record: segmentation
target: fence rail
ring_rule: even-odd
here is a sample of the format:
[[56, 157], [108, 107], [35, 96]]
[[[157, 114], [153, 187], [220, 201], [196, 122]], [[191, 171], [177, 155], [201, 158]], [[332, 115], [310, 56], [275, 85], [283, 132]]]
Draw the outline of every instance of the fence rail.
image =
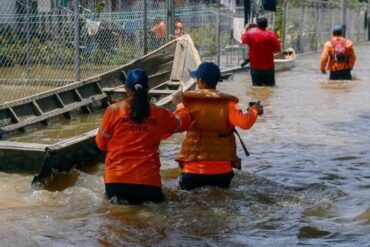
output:
[[[237, 1], [238, 6], [220, 7], [219, 0], [158, 0], [106, 1], [104, 6], [92, 0], [72, 0], [68, 1], [40, 0], [0, 0], [0, 86], [2, 84], [1, 103], [13, 100], [104, 72], [135, 59], [156, 48], [175, 36], [174, 23], [178, 18], [185, 27], [185, 31], [191, 35], [203, 59], [218, 62], [222, 68], [240, 65], [245, 55], [245, 47], [240, 44], [236, 33], [242, 31], [244, 22], [239, 20], [244, 16], [243, 1]], [[269, 27], [278, 33], [284, 46], [293, 48], [298, 52], [317, 51], [330, 36], [332, 27], [336, 24], [345, 24], [347, 37], [356, 42], [366, 40], [367, 32], [365, 25], [366, 5], [347, 0], [341, 3], [337, 1], [291, 0], [289, 1], [279, 1], [277, 12], [262, 12], [255, 6], [261, 16], [263, 14], [269, 17]], [[63, 5], [55, 5], [57, 1]]]

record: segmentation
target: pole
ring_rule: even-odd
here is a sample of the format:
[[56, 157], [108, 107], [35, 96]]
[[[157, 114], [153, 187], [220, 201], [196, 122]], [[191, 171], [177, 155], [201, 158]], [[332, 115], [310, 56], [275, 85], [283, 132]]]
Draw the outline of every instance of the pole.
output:
[[316, 51], [318, 48], [321, 40], [320, 37], [321, 30], [320, 25], [320, 11], [319, 2], [315, 2], [315, 24], [316, 40]]
[[288, 1], [286, 0], [284, 0], [283, 7], [283, 26], [282, 35], [283, 43], [282, 41], [283, 51], [286, 47], [286, 35], [287, 23], [288, 7]]
[[335, 24], [334, 8], [334, 6], [335, 8], [334, 3], [330, 3], [330, 4], [328, 3], [330, 7], [331, 24], [330, 26], [329, 35], [328, 33], [329, 37], [330, 37], [332, 33], [333, 28]]
[[173, 5], [173, 0], [167, 0], [167, 34], [168, 34], [166, 38], [168, 42], [168, 37], [170, 37], [170, 35], [174, 35], [174, 18]]
[[300, 28], [299, 45], [299, 52], [303, 53], [304, 51], [303, 43], [304, 41], [303, 34], [304, 36], [304, 25], [305, 17], [304, 12], [305, 14], [305, 9], [304, 0], [301, 0], [300, 3], [300, 16], [301, 14]]
[[367, 32], [368, 30], [367, 40], [370, 40], [370, 0], [368, 0], [367, 11]]
[[249, 21], [250, 18], [251, 6], [250, 0], [244, 0], [244, 25], [248, 23], [249, 23], [250, 19]]
[[144, 55], [148, 53], [148, 30], [147, 13], [147, 7], [148, 9], [147, 3], [148, 5], [147, 0], [144, 0], [144, 4], [143, 19], [143, 49]]
[[26, 26], [26, 38], [27, 46], [26, 44], [27, 49], [26, 58], [27, 76], [27, 81], [31, 80], [32, 74], [30, 61], [31, 59], [31, 46], [30, 33], [31, 25], [30, 27], [31, 17], [31, 1], [29, 0], [27, 0], [26, 5], [26, 13], [27, 17]]
[[217, 15], [217, 24], [216, 41], [217, 49], [216, 64], [220, 66], [220, 34], [221, 16], [221, 1], [219, 0], [217, 8], [218, 8]]
[[79, 81], [80, 79], [80, 42], [79, 23], [79, 0], [73, 0], [74, 6], [74, 30], [75, 34], [74, 39], [75, 44], [74, 57], [74, 79], [75, 81]]
[[346, 0], [341, 0], [342, 2], [341, 1], [342, 9], [342, 15], [341, 19], [342, 25], [342, 33], [345, 38], [346, 34]]

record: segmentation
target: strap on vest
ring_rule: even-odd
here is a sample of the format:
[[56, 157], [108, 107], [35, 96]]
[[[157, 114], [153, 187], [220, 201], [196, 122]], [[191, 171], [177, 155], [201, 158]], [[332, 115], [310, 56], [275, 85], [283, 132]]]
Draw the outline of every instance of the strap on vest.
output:
[[235, 128], [234, 127], [233, 131], [237, 136], [238, 137], [244, 151], [246, 156], [250, 156], [250, 154], [247, 149], [241, 137]]

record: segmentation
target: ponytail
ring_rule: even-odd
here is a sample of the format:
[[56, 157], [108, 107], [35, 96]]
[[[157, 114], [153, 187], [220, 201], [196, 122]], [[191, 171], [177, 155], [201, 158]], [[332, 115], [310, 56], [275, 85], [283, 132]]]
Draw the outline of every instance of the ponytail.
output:
[[144, 119], [150, 115], [150, 106], [147, 91], [142, 85], [136, 83], [133, 98], [133, 102], [132, 100], [130, 108], [131, 110], [130, 117], [133, 121], [138, 123], [142, 123]]

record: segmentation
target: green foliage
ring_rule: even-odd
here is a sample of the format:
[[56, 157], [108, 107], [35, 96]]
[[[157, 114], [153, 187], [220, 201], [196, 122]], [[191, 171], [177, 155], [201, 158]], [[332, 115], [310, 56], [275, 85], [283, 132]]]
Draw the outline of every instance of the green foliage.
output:
[[[207, 51], [207, 54], [203, 54], [201, 55], [208, 56], [215, 55], [217, 52], [217, 39], [216, 35], [217, 31], [215, 26], [209, 25], [208, 26], [204, 26], [192, 29], [187, 30], [190, 35], [192, 38], [196, 47], [199, 51]], [[225, 47], [230, 41], [230, 33], [221, 31], [220, 34], [220, 45], [221, 47]]]
[[[50, 65], [54, 67], [63, 67], [74, 63], [74, 47], [57, 41], [47, 40], [42, 42], [37, 38], [34, 37], [27, 41], [23, 34], [17, 35], [11, 27], [0, 27], [0, 67], [11, 67], [17, 65], [35, 65], [37, 64]], [[121, 48], [116, 48], [116, 39], [110, 43], [109, 47], [105, 47], [95, 48], [90, 55], [86, 50], [81, 49], [81, 61], [98, 65], [110, 65], [125, 64], [134, 59], [136, 53], [137, 47], [129, 44], [124, 44]]]
[[135, 53], [135, 47], [131, 45], [126, 45], [121, 48], [116, 50], [109, 51], [105, 49], [99, 48], [95, 48], [91, 54], [88, 58], [88, 62], [97, 65], [110, 65], [125, 64], [134, 59]]
[[104, 9], [105, 7], [105, 3], [101, 2], [98, 2], [95, 7], [95, 13], [97, 13], [97, 17], [99, 18], [100, 14]]

